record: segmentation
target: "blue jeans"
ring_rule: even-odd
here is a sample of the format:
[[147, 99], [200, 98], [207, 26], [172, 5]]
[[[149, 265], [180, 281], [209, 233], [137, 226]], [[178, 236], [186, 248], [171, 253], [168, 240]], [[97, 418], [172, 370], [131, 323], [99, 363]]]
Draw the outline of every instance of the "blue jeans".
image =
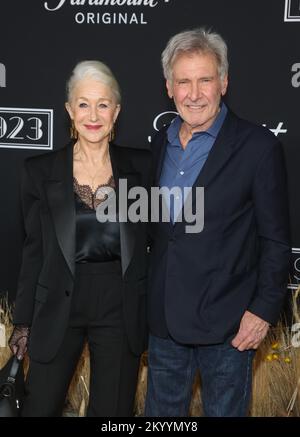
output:
[[238, 417], [247, 416], [251, 392], [252, 376], [252, 362], [254, 354], [254, 350], [241, 352], [231, 346], [230, 342], [216, 345], [197, 345], [193, 346], [180, 344], [169, 338], [165, 339], [150, 335], [148, 361], [148, 385], [145, 410], [145, 417], [184, 417], [188, 416], [194, 378], [197, 367], [200, 371], [202, 402], [205, 416], [212, 417]]

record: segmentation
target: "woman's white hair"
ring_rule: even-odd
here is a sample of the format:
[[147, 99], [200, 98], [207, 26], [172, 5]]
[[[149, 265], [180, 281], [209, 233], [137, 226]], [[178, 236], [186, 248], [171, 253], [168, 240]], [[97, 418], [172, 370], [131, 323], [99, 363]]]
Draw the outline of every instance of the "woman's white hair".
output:
[[94, 60], [88, 60], [80, 62], [76, 65], [72, 73], [70, 78], [67, 83], [67, 96], [68, 102], [71, 102], [73, 94], [74, 89], [79, 82], [83, 79], [87, 78], [91, 78], [109, 87], [114, 95], [117, 104], [120, 104], [121, 100], [121, 93], [119, 85], [115, 77], [110, 69], [107, 65], [102, 62]]

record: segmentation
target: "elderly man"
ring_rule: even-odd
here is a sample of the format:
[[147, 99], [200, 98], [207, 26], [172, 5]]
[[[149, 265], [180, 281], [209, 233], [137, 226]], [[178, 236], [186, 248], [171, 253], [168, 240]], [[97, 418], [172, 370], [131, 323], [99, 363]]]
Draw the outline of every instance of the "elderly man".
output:
[[252, 359], [255, 351], [266, 335], [270, 325], [276, 325], [285, 296], [288, 267], [290, 257], [286, 181], [282, 148], [276, 137], [266, 129], [239, 118], [231, 112], [222, 100], [228, 85], [227, 45], [219, 34], [201, 28], [180, 33], [171, 38], [161, 56], [168, 94], [173, 99], [179, 114], [170, 126], [163, 127], [152, 143], [156, 171], [154, 184], [161, 187], [191, 187], [191, 194], [195, 195], [196, 187], [204, 187], [204, 227], [200, 233], [187, 233], [185, 220], [177, 220], [175, 212], [186, 206], [178, 195], [170, 203], [170, 223], [161, 221], [151, 225], [153, 244], [151, 258], [148, 310], [150, 331], [148, 389], [146, 404], [146, 416], [188, 416], [192, 385], [196, 369], [200, 370], [203, 408], [205, 416], [247, 416], [251, 390]]

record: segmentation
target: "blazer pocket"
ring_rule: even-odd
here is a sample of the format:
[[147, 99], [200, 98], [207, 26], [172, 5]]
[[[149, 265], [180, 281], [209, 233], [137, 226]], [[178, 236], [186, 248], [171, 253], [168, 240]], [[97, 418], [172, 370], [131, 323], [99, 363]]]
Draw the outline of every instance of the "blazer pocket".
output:
[[42, 303], [45, 303], [47, 299], [49, 290], [48, 289], [48, 288], [43, 286], [39, 284], [38, 284], [36, 289], [35, 300]]

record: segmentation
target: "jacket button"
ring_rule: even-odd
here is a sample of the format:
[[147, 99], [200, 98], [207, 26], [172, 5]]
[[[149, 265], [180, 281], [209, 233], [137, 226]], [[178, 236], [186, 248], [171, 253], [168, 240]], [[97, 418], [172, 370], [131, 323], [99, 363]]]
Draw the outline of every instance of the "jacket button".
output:
[[68, 298], [70, 295], [70, 291], [66, 290], [65, 293], [65, 294]]

